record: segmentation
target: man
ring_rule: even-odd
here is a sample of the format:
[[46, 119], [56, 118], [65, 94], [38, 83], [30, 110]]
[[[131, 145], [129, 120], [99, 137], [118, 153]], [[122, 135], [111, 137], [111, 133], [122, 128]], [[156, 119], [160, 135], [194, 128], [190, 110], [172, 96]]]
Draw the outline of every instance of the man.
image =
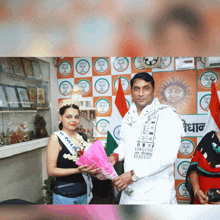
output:
[[174, 163], [177, 157], [178, 150], [181, 143], [181, 136], [183, 133], [183, 127], [182, 122], [176, 110], [169, 106], [160, 104], [157, 98], [154, 97], [154, 80], [152, 76], [147, 73], [143, 72], [135, 75], [131, 80], [131, 94], [133, 102], [129, 110], [123, 118], [120, 132], [121, 140], [119, 146], [115, 149], [113, 154], [109, 157], [109, 161], [114, 165], [119, 160], [124, 160], [124, 168], [125, 172], [120, 176], [113, 179], [115, 185], [119, 190], [123, 190], [128, 186], [134, 191], [130, 196], [123, 191], [120, 200], [120, 204], [177, 204], [175, 196], [174, 179]]

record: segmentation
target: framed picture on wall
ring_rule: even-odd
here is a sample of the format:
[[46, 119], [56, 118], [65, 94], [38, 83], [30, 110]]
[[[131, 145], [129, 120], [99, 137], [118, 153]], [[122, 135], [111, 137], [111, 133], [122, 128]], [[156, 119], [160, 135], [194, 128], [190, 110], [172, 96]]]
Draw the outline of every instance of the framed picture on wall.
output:
[[16, 86], [15, 88], [16, 88], [20, 103], [21, 107], [24, 109], [31, 109], [31, 106], [28, 95], [27, 90], [25, 87]]
[[14, 74], [14, 69], [11, 62], [9, 58], [3, 57], [1, 57], [0, 60], [0, 71], [2, 71], [6, 73]]
[[45, 92], [44, 88], [37, 88], [37, 104], [45, 104]]
[[10, 109], [20, 109], [18, 95], [16, 91], [15, 86], [5, 86], [6, 98], [7, 96], [8, 104]]
[[5, 89], [4, 88], [5, 86], [4, 85], [0, 85], [0, 110], [8, 109], [9, 107], [6, 97]]
[[37, 109], [47, 109], [48, 107], [46, 103], [46, 96], [45, 89], [43, 88], [37, 88]]
[[21, 76], [25, 76], [25, 74], [21, 58], [17, 57], [14, 57], [10, 58], [12, 65], [13, 65], [15, 74]]
[[35, 78], [32, 65], [31, 60], [24, 58], [22, 58], [22, 62], [24, 67], [24, 71], [27, 78]]
[[36, 109], [36, 88], [34, 86], [30, 86], [29, 88], [28, 86], [28, 92], [30, 104], [32, 109]]
[[35, 78], [35, 79], [40, 80], [42, 80], [42, 75], [40, 66], [39, 62], [35, 61], [31, 61], [32, 65]]

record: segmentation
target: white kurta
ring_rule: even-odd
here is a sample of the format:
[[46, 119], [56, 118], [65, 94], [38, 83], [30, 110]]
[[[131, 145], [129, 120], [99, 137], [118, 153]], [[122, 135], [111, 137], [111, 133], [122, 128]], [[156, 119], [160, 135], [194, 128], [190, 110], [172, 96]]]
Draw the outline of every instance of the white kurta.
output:
[[174, 165], [181, 142], [181, 136], [184, 134], [182, 121], [177, 113], [170, 107], [160, 104], [157, 98], [154, 98], [153, 102], [142, 110], [141, 115], [138, 117], [136, 105], [133, 103], [128, 112], [123, 119], [120, 133], [121, 141], [118, 147], [113, 151], [119, 154], [119, 160], [124, 160], [124, 167], [125, 173], [133, 169], [139, 180], [129, 185], [134, 191], [131, 196], [129, 196], [123, 192], [120, 200], [120, 204], [177, 204], [176, 200], [174, 172]]

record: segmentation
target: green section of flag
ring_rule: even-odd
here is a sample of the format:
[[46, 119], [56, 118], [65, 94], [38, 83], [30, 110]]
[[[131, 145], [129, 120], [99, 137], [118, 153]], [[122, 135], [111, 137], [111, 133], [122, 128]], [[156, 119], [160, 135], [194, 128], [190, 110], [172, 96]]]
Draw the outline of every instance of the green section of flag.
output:
[[110, 132], [108, 130], [107, 137], [107, 145], [106, 152], [107, 156], [110, 156], [111, 152], [112, 154], [115, 148], [116, 149], [118, 146], [117, 142], [115, 140]]

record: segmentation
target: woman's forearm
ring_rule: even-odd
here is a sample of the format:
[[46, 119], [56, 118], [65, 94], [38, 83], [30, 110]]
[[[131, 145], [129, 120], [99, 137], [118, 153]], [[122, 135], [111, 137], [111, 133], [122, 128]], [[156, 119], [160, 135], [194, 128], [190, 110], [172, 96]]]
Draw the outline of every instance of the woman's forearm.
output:
[[79, 173], [81, 172], [77, 169], [79, 168], [59, 168], [55, 167], [57, 168], [48, 169], [47, 172], [49, 176], [59, 177], [66, 176]]
[[192, 185], [193, 189], [194, 192], [199, 189], [200, 189], [199, 180], [199, 176], [197, 172], [196, 171], [192, 171], [189, 175], [189, 178]]

